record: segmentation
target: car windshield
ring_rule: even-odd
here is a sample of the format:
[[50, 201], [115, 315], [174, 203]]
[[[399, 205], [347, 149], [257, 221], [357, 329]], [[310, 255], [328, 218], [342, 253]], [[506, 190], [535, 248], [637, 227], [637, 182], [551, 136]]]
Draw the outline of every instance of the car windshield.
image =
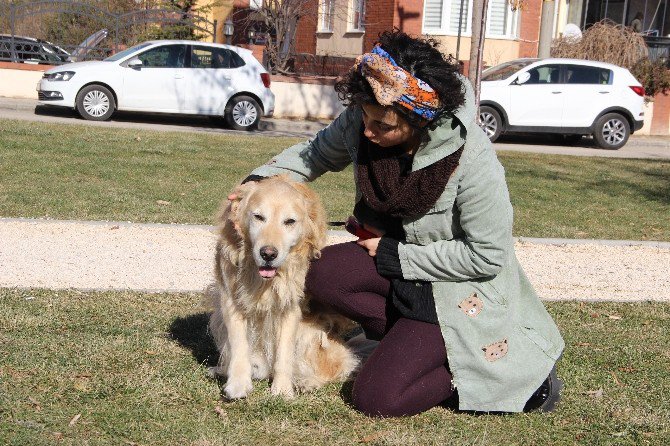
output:
[[144, 42], [146, 43], [139, 44], [135, 46], [128, 48], [111, 56], [104, 59], [104, 61], [117, 61], [141, 49], [152, 44], [148, 42]]
[[537, 59], [524, 59], [522, 60], [515, 60], [498, 65], [487, 69], [482, 72], [482, 81], [493, 81], [506, 79], [521, 69], [537, 61]]

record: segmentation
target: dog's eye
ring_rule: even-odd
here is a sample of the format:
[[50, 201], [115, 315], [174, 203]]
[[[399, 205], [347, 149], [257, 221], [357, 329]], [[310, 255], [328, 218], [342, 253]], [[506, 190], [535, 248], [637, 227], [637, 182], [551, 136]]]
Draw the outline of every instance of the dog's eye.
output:
[[265, 217], [259, 214], [254, 213], [253, 216], [254, 219], [258, 221], [263, 222], [265, 221]]
[[296, 222], [296, 220], [291, 218], [284, 220], [284, 224], [287, 226], [291, 226], [295, 224]]

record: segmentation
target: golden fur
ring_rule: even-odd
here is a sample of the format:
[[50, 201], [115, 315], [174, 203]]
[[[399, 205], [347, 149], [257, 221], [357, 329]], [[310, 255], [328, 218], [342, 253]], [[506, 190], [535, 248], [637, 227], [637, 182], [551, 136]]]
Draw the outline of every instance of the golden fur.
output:
[[233, 191], [237, 199], [223, 204], [219, 219], [219, 237], [216, 250], [216, 289], [212, 299], [213, 311], [208, 325], [221, 356], [214, 373], [228, 377], [223, 392], [228, 399], [245, 398], [252, 389], [252, 379], [272, 378], [271, 393], [291, 397], [295, 392], [315, 389], [329, 382], [345, 380], [358, 365], [358, 361], [339, 336], [345, 319], [335, 314], [308, 312], [304, 289], [305, 277], [311, 260], [320, 257], [320, 249], [326, 244], [325, 213], [317, 195], [303, 184], [290, 181], [285, 177], [274, 177], [258, 182], [245, 183]]

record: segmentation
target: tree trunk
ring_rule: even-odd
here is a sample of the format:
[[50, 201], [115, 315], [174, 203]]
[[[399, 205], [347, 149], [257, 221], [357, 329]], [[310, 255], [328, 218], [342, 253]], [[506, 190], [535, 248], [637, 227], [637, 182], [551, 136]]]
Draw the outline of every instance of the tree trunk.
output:
[[488, 0], [474, 0], [473, 5], [473, 12], [471, 26], [471, 39], [470, 58], [468, 75], [473, 87], [475, 95], [475, 105], [478, 110], [479, 104], [483, 55], [488, 5]]

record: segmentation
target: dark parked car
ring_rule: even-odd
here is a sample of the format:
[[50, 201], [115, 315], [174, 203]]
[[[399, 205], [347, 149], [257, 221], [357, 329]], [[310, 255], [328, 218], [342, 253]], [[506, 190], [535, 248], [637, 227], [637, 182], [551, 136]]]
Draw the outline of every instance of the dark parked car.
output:
[[18, 36], [14, 36], [6, 34], [0, 34], [0, 61], [17, 62], [37, 64], [46, 64], [53, 65], [65, 63], [69, 56], [68, 52], [53, 43], [40, 39], [30, 37]]
[[56, 44], [37, 38], [4, 34], [0, 34], [0, 61], [37, 64], [60, 65], [69, 62], [75, 62], [84, 60], [84, 56], [107, 36], [107, 30], [103, 29], [93, 34], [86, 39], [70, 53]]

